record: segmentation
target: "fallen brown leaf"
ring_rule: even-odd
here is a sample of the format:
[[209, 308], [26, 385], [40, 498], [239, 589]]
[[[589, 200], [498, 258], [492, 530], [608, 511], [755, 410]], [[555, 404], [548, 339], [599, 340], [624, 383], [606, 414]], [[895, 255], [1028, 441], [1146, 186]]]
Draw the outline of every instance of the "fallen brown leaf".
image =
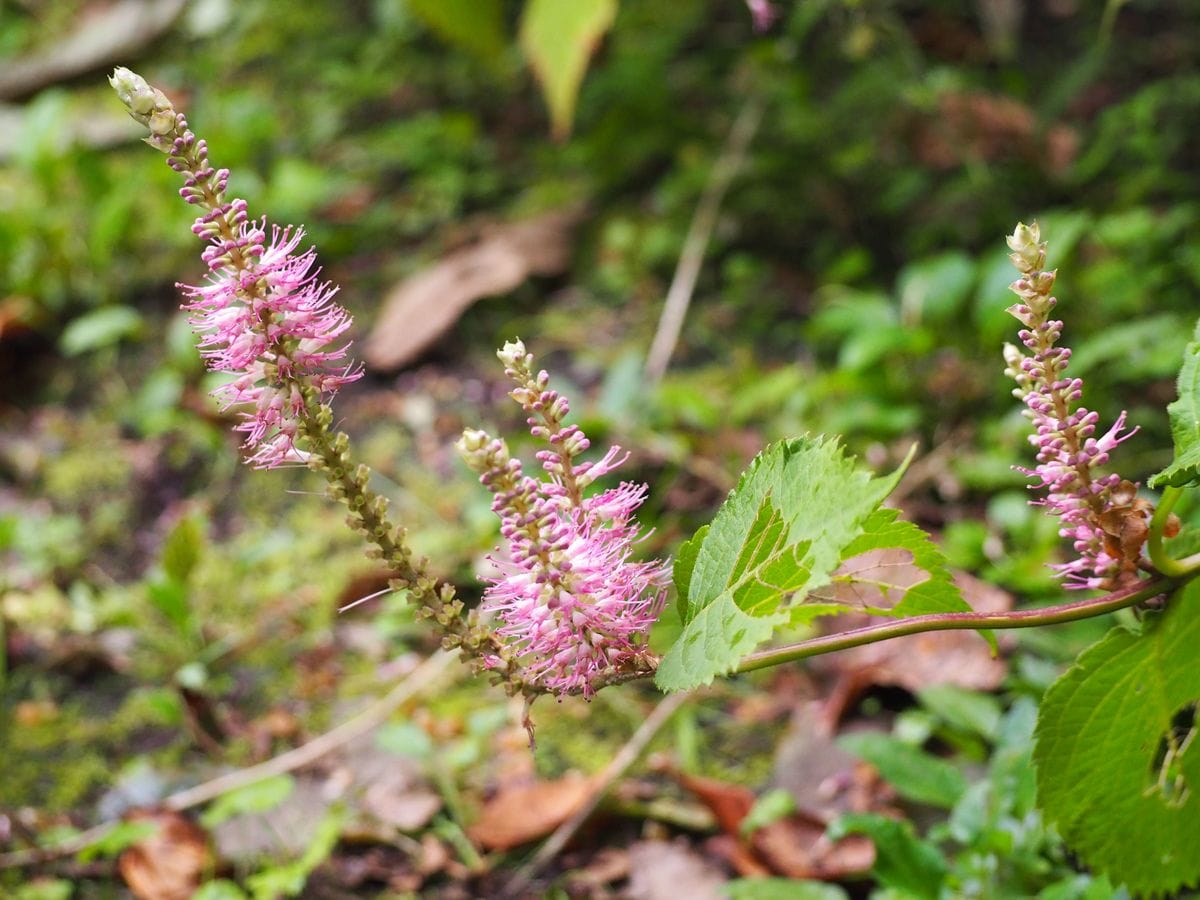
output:
[[861, 835], [851, 835], [835, 842], [825, 836], [827, 821], [800, 812], [771, 823], [756, 831], [751, 840], [751, 846], [776, 874], [796, 879], [838, 880], [867, 873], [875, 862], [875, 849], [871, 839]]
[[138, 811], [127, 817], [130, 822], [151, 822], [157, 826], [155, 832], [123, 851], [118, 860], [118, 869], [134, 896], [140, 900], [188, 900], [199, 886], [204, 875], [212, 870], [214, 863], [205, 831], [177, 812], [155, 811]]
[[369, 786], [363, 795], [363, 806], [366, 811], [381, 821], [402, 831], [411, 832], [423, 828], [442, 807], [442, 800], [439, 794], [419, 785], [413, 785], [407, 777], [391, 779], [380, 779]]
[[722, 860], [742, 878], [766, 878], [774, 874], [768, 864], [751, 848], [741, 839], [723, 833], [709, 838], [703, 843], [707, 855]]
[[816, 878], [835, 879], [865, 873], [874, 863], [874, 847], [870, 839], [855, 835], [833, 843], [824, 836], [828, 819], [818, 814], [797, 812], [760, 828], [747, 840], [740, 832], [741, 823], [755, 802], [755, 794], [746, 787], [717, 780], [679, 774], [680, 783], [710, 808], [725, 835], [708, 841], [710, 851], [724, 859], [743, 877], [760, 877], [773, 874], [796, 878]]
[[448, 254], [432, 266], [408, 278], [390, 292], [373, 329], [363, 345], [363, 357], [370, 368], [377, 371], [393, 371], [409, 363], [456, 322], [463, 312], [479, 299], [511, 291], [532, 275], [554, 275], [564, 270], [570, 258], [570, 232], [581, 216], [576, 209], [548, 213], [533, 219], [491, 227], [476, 243]]
[[756, 797], [753, 791], [746, 787], [714, 779], [700, 777], [679, 773], [677, 777], [681, 785], [692, 793], [711, 810], [720, 829], [727, 834], [737, 837], [739, 832], [739, 826], [754, 804]]
[[573, 772], [560, 779], [504, 788], [485, 804], [479, 818], [468, 830], [469, 837], [486, 849], [506, 850], [537, 839], [548, 834], [569, 818], [587, 802], [593, 789], [593, 779]]
[[585, 864], [572, 867], [566, 877], [568, 893], [572, 897], [586, 897], [609, 896], [604, 890], [614, 883], [630, 877], [630, 852], [624, 848], [607, 847], [594, 852]]

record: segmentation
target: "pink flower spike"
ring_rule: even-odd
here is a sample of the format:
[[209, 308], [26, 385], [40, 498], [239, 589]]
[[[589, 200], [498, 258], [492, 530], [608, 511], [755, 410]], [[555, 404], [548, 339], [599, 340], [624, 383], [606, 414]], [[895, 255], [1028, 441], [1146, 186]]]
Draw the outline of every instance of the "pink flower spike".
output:
[[1022, 301], [1008, 309], [1026, 327], [1017, 332], [1028, 354], [1011, 345], [1005, 345], [1006, 373], [1018, 383], [1014, 395], [1023, 400], [1035, 432], [1028, 438], [1036, 450], [1037, 465], [1034, 469], [1016, 468], [1034, 480], [1031, 489], [1047, 491], [1044, 498], [1030, 501], [1061, 520], [1059, 535], [1070, 540], [1079, 558], [1053, 567], [1064, 579], [1064, 586], [1073, 589], [1118, 588], [1137, 579], [1150, 505], [1136, 498], [1136, 486], [1114, 474], [1100, 475], [1094, 468], [1108, 464], [1110, 452], [1138, 431], [1126, 428], [1126, 414], [1122, 412], [1110, 430], [1095, 439], [1099, 414], [1077, 405], [1082, 397], [1083, 380], [1065, 375], [1072, 351], [1056, 345], [1064, 324], [1049, 317], [1058, 301], [1050, 295], [1057, 273], [1044, 270], [1046, 246], [1036, 226], [1019, 225], [1008, 241], [1013, 262], [1024, 275], [1010, 286]]
[[[181, 286], [203, 356], [209, 369], [239, 376], [215, 392], [224, 409], [239, 405], [243, 420], [235, 429], [245, 434], [244, 446], [253, 452], [247, 460], [258, 469], [305, 462], [308, 456], [295, 445], [301, 420], [309, 414], [303, 394], [310, 390], [317, 404], [327, 402], [342, 386], [361, 378], [361, 370], [344, 364], [349, 344], [332, 344], [352, 325], [348, 313], [333, 300], [337, 287], [317, 280], [316, 255], [312, 249], [298, 252], [304, 229], [272, 226], [269, 244], [266, 240], [266, 221], [241, 222], [232, 242], [214, 234], [204, 256], [213, 270], [204, 286]], [[201, 216], [194, 230], [200, 233], [211, 216]], [[229, 207], [244, 211], [244, 201], [236, 200]], [[235, 264], [229, 248], [236, 248], [240, 256]]]
[[469, 429], [456, 446], [494, 496], [492, 507], [499, 517], [507, 548], [488, 557], [495, 571], [487, 576], [483, 607], [496, 613], [502, 623], [496, 632], [513, 644], [531, 683], [560, 695], [579, 693], [589, 698], [608, 675], [644, 665], [647, 656], [646, 635], [665, 604], [669, 565], [664, 561], [633, 562], [634, 547], [642, 538], [633, 517], [647, 496], [646, 485], [627, 483], [585, 498], [580, 491], [595, 479], [617, 468], [628, 457], [615, 447], [595, 463], [576, 463], [575, 456], [589, 445], [579, 426], [562, 424], [569, 403], [548, 387], [545, 373], [533, 374], [532, 360], [519, 342], [507, 345], [500, 354], [518, 387], [512, 393], [530, 415], [531, 432], [554, 448], [537, 454], [547, 475], [541, 480], [525, 475], [519, 460], [511, 458], [505, 442]]
[[338, 340], [351, 326], [350, 316], [334, 299], [338, 288], [320, 280], [314, 249], [299, 250], [305, 233], [302, 228], [270, 226], [266, 219], [250, 220], [245, 199], [225, 197], [230, 171], [209, 165], [207, 142], [198, 139], [168, 98], [131, 70], [118, 67], [109, 80], [133, 118], [149, 129], [147, 143], [167, 154], [167, 165], [185, 178], [181, 197], [201, 210], [191, 230], [208, 244], [201, 255], [210, 270], [205, 285], [180, 285], [202, 356], [210, 370], [234, 375], [233, 381], [214, 392], [225, 409], [238, 405], [243, 420], [235, 428], [244, 433], [250, 462], [260, 469], [305, 462], [309, 456], [295, 445], [307, 425], [314, 427], [323, 405], [344, 385], [361, 378], [362, 369], [345, 362], [349, 344]]

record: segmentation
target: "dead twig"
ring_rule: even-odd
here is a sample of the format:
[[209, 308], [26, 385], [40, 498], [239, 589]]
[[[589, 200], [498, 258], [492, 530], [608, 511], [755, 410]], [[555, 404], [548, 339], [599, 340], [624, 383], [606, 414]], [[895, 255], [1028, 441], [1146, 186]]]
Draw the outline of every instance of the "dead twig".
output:
[[740, 111], [732, 126], [720, 156], [716, 162], [692, 218], [644, 368], [645, 378], [650, 385], [656, 385], [663, 377], [678, 340], [710, 238], [715, 228], [720, 207], [730, 183], [743, 165], [746, 152], [762, 118], [763, 102], [757, 95], [751, 95]]
[[525, 896], [530, 883], [561, 851], [592, 814], [609, 789], [634, 763], [655, 735], [677, 709], [692, 696], [689, 692], [677, 692], [664, 698], [595, 780], [590, 799], [573, 815], [555, 830], [534, 855], [516, 874], [506, 886], [505, 895], [510, 897]]

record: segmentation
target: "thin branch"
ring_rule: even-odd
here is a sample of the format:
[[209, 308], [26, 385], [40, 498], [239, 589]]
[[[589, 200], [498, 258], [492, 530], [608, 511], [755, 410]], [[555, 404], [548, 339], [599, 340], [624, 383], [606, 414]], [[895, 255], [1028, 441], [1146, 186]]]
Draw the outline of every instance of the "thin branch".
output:
[[179, 811], [203, 804], [215, 798], [274, 776], [308, 766], [326, 754], [370, 732], [382, 724], [399, 708], [433, 683], [447, 668], [458, 652], [439, 651], [425, 660], [387, 693], [355, 716], [309, 742], [259, 764], [227, 774], [170, 796], [162, 804], [163, 808]]
[[744, 658], [735, 671], [739, 673], [918, 633], [948, 630], [994, 630], [1033, 627], [1074, 621], [1112, 612], [1129, 607], [1172, 590], [1180, 583], [1175, 579], [1159, 577], [1121, 591], [1095, 598], [1047, 607], [1006, 612], [980, 613], [968, 612], [931, 614], [906, 618], [806, 640], [752, 654]]
[[[405, 703], [430, 687], [446, 670], [458, 653], [439, 651], [425, 660], [382, 697], [353, 717], [309, 742], [256, 765], [232, 772], [168, 796], [159, 806], [165, 810], [180, 811], [203, 804], [223, 795], [269, 778], [308, 766], [323, 756], [378, 727]], [[37, 865], [77, 853], [101, 839], [117, 825], [119, 821], [110, 821], [86, 830], [63, 842], [51, 847], [22, 850], [0, 855], [0, 869]]]
[[509, 897], [527, 896], [530, 882], [555, 858], [592, 814], [608, 790], [634, 763], [655, 735], [678, 708], [692, 696], [688, 691], [669, 695], [662, 700], [605, 768], [596, 780], [589, 800], [572, 816], [555, 830], [534, 855], [513, 877], [506, 887], [505, 895]]
[[731, 128], [721, 154], [714, 166], [708, 182], [693, 215], [645, 364], [645, 378], [650, 385], [658, 384], [664, 374], [679, 337], [709, 241], [716, 224], [720, 207], [729, 186], [743, 164], [746, 152], [763, 115], [763, 101], [756, 95], [751, 95], [740, 111]]

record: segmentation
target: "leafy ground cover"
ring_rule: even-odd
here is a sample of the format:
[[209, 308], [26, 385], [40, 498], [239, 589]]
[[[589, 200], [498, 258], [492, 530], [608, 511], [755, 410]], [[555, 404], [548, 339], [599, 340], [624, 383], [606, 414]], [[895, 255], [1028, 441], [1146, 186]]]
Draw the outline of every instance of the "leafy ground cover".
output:
[[[538, 23], [523, 3], [141, 3], [141, 42], [72, 69], [29, 62], [90, 59], [71, 36], [123, 33], [116, 6], [63, 1], [1, 6], [0, 151], [0, 625], [4, 632], [0, 724], [0, 888], [18, 897], [201, 896], [721, 896], [1115, 897], [1125, 892], [1084, 870], [1037, 811], [1031, 754], [1036, 709], [1059, 669], [1106, 629], [1096, 620], [1001, 639], [999, 658], [974, 634], [919, 636], [738, 678], [665, 699], [646, 684], [536, 707], [537, 751], [530, 752], [518, 703], [440, 660], [432, 636], [395, 595], [336, 612], [386, 583], [303, 471], [249, 472], [212, 401], [172, 284], [202, 272], [171, 173], [141, 148], [100, 74], [110, 63], [134, 63], [179, 98], [254, 209], [306, 225], [350, 310], [371, 372], [338, 407], [419, 550], [470, 600], [496, 532], [487, 497], [450, 448], [464, 427], [521, 430], [491, 353], [518, 333], [567, 384], [589, 434], [631, 448], [630, 476], [650, 482], [648, 553], [677, 556], [762, 445], [802, 433], [842, 434], [849, 450], [885, 474], [920, 447], [896, 494], [907, 518], [935, 531], [958, 585], [976, 610], [1043, 603], [1062, 594], [1043, 562], [1058, 544], [1053, 522], [1025, 504], [1026, 428], [1000, 374], [1010, 268], [1002, 238], [1018, 219], [1038, 218], [1060, 266], [1076, 370], [1108, 421], [1125, 408], [1143, 432], [1124, 447], [1136, 478], [1164, 467], [1173, 377], [1196, 314], [1198, 193], [1189, 127], [1196, 110], [1200, 18], [1190, 4], [1008, 4], [779, 2], [780, 20], [760, 36], [734, 0], [596, 4], [578, 30]], [[660, 381], [643, 368], [694, 219], [709, 238], [679, 340]], [[859, 559], [860, 582], [901, 576], [906, 556]], [[672, 603], [654, 641], [664, 649], [691, 616]], [[414, 343], [407, 323], [431, 319], [444, 329]], [[588, 64], [575, 97], [570, 46]]]

